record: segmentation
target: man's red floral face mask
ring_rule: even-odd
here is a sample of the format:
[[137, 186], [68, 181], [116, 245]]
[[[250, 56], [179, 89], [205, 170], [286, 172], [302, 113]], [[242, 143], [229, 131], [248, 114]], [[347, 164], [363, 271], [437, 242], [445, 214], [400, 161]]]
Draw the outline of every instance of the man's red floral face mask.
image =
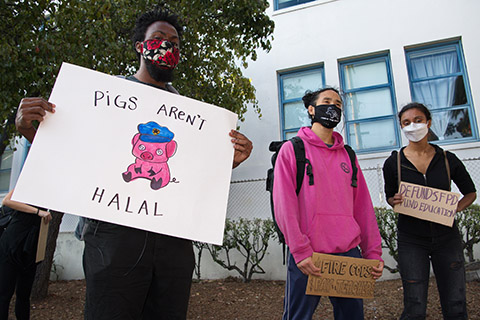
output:
[[154, 40], [145, 40], [142, 44], [142, 51], [141, 53], [145, 60], [150, 62], [153, 64], [166, 69], [174, 69], [178, 65], [179, 59], [179, 50], [177, 45], [171, 42], [164, 40], [152, 39]]

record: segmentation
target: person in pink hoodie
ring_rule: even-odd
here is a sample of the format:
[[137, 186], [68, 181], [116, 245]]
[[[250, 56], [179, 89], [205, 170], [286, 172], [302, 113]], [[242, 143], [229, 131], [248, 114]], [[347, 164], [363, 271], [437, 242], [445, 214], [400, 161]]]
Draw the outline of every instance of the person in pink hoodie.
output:
[[[312, 120], [312, 126], [299, 129], [298, 136], [304, 141], [306, 158], [311, 162], [315, 184], [309, 185], [309, 179], [304, 178], [298, 197], [296, 193], [296, 161], [292, 142], [286, 142], [279, 152], [275, 165], [273, 195], [275, 216], [280, 229], [284, 235], [289, 250], [283, 320], [300, 320], [311, 319], [321, 297], [305, 294], [308, 275], [321, 276], [320, 271], [313, 263], [312, 256], [314, 252], [321, 253], [380, 260], [379, 265], [372, 270], [373, 278], [377, 279], [382, 275], [384, 264], [381, 258], [381, 240], [371, 199], [364, 177], [357, 162], [358, 174], [358, 187], [351, 187], [351, 163], [341, 135], [333, 131], [335, 126], [340, 122], [343, 103], [338, 90], [331, 88], [326, 88], [313, 92], [307, 92], [302, 99]], [[364, 319], [363, 299], [329, 297], [333, 306], [335, 319]]]

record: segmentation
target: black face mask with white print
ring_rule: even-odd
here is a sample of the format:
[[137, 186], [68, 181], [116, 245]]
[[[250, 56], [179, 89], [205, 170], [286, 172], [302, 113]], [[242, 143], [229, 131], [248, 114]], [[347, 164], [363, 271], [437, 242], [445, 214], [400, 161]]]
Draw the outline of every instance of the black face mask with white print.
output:
[[314, 107], [315, 111], [315, 115], [312, 118], [312, 124], [316, 122], [319, 123], [326, 128], [335, 128], [341, 120], [341, 109], [335, 105], [329, 105], [323, 104], [325, 105], [318, 105]]

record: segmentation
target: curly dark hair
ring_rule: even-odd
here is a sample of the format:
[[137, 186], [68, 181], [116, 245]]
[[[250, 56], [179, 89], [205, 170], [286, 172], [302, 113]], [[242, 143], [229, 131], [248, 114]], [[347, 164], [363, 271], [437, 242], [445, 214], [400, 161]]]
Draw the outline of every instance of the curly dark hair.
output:
[[[164, 21], [172, 25], [176, 30], [180, 38], [183, 33], [183, 27], [180, 21], [180, 17], [166, 8], [156, 7], [156, 8], [139, 16], [136, 21], [135, 27], [132, 31], [132, 38], [134, 49], [137, 42], [143, 42], [145, 39], [145, 35], [148, 28], [152, 23], [159, 21]], [[140, 59], [140, 54], [135, 50], [135, 51]]]
[[432, 119], [431, 117], [431, 113], [428, 108], [424, 105], [420, 103], [416, 102], [412, 102], [402, 107], [401, 111], [398, 114], [398, 118], [400, 122], [401, 120], [401, 118], [404, 112], [411, 109], [417, 109], [425, 115], [427, 121]]
[[304, 95], [302, 99], [306, 109], [310, 105], [314, 106], [314, 102], [317, 100], [319, 95], [323, 92], [330, 90], [336, 92], [339, 96], [343, 105], [343, 99], [342, 95], [338, 89], [331, 87], [326, 87], [313, 91], [307, 90]]

